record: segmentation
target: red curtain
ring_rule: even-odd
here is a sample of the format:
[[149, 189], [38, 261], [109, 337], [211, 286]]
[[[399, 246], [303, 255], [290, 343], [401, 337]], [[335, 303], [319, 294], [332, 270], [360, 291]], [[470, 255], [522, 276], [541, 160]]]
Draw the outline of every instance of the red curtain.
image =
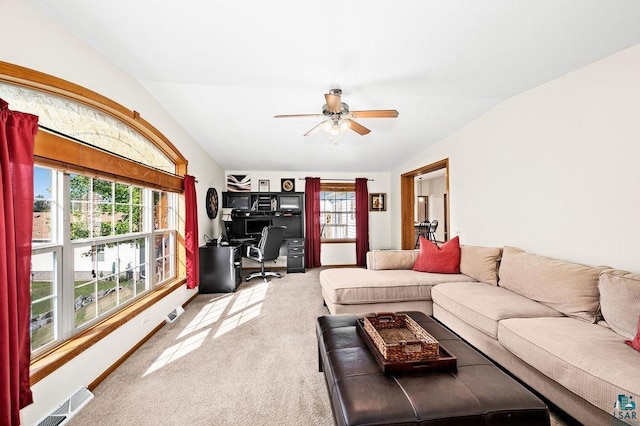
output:
[[305, 261], [306, 267], [317, 267], [321, 266], [320, 252], [321, 248], [320, 221], [320, 178], [315, 178], [307, 177], [305, 185], [305, 215], [306, 229], [305, 252]]
[[185, 210], [185, 238], [186, 260], [186, 270], [187, 288], [193, 289], [199, 285], [199, 248], [198, 225], [198, 219], [197, 200], [195, 182], [195, 178], [189, 175], [185, 175], [184, 180]]
[[19, 410], [33, 402], [29, 381], [30, 349], [30, 273], [34, 192], [33, 183], [33, 152], [38, 116], [9, 110], [7, 103], [0, 98], [0, 192], [1, 196], [0, 207], [0, 391], [1, 396], [0, 425], [20, 425]]
[[366, 266], [366, 254], [369, 250], [369, 218], [368, 207], [369, 197], [367, 185], [369, 179], [363, 178], [356, 178], [355, 186], [356, 194], [356, 257], [357, 265], [362, 266]]

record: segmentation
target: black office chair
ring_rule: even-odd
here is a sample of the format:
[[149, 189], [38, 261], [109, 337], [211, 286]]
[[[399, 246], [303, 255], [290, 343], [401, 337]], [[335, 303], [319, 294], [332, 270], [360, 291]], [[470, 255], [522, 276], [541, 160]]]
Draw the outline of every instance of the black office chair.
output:
[[415, 246], [416, 249], [420, 247], [419, 242], [420, 236], [425, 237], [423, 238], [428, 238], [428, 232], [430, 227], [430, 223], [428, 220], [424, 220], [426, 221], [423, 221], [418, 224], [417, 235], [416, 239]]
[[436, 243], [436, 239], [435, 234], [438, 224], [438, 221], [434, 219], [434, 220], [430, 222], [428, 233], [428, 238], [426, 238], [434, 243]]
[[264, 261], [274, 261], [278, 258], [281, 245], [284, 239], [285, 226], [265, 226], [262, 231], [261, 237], [257, 245], [248, 245], [246, 258], [261, 263], [261, 271], [252, 273], [246, 277], [246, 282], [254, 278], [261, 277], [266, 281], [267, 277], [275, 277], [280, 278], [281, 276], [278, 272], [265, 271]]

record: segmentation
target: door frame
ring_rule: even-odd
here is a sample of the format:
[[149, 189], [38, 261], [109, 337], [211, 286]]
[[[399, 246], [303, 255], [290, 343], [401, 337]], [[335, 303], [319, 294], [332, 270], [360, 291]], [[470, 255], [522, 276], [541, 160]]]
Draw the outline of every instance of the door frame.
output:
[[444, 159], [402, 174], [400, 179], [401, 201], [401, 249], [414, 249], [415, 245], [414, 212], [415, 204], [415, 178], [421, 175], [443, 169], [445, 169], [446, 192], [445, 197], [445, 207], [444, 240], [448, 242], [449, 236], [449, 216], [450, 212], [449, 203], [450, 195], [449, 182], [449, 158]]

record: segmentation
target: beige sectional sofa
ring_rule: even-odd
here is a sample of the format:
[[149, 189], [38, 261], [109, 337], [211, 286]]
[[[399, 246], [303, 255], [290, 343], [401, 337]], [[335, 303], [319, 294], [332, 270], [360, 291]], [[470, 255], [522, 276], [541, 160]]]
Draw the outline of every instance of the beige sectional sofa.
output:
[[332, 314], [349, 313], [362, 314], [371, 312], [417, 310], [433, 316], [542, 395], [584, 424], [597, 425], [623, 423], [640, 425], [640, 353], [623, 342], [636, 336], [640, 312], [640, 275], [602, 267], [592, 267], [532, 254], [513, 247], [497, 248], [461, 246], [460, 274], [440, 274], [419, 272], [410, 270], [418, 255], [415, 250], [384, 250], [368, 252], [366, 268], [342, 268], [321, 270], [320, 279], [325, 303]]

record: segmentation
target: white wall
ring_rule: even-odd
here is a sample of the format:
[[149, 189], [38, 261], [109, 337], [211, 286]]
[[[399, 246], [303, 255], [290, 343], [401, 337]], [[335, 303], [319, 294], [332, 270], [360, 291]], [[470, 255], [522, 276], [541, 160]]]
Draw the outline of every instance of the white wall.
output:
[[[224, 183], [224, 172], [219, 166], [184, 130], [134, 79], [86, 45], [76, 39], [60, 26], [27, 2], [20, 0], [0, 0], [0, 27], [7, 38], [6, 42], [0, 43], [0, 60], [37, 70], [75, 83], [104, 95], [130, 109], [139, 111], [143, 117], [161, 131], [181, 152], [189, 161], [188, 172], [198, 178], [197, 191], [198, 195], [200, 243], [204, 243], [203, 234], [219, 234], [219, 223], [213, 224], [205, 215], [204, 196], [208, 187], [222, 188]], [[182, 287], [105, 338], [55, 372], [33, 386], [34, 403], [22, 410], [22, 422], [26, 425], [35, 424], [59, 403], [78, 389], [89, 384], [162, 321], [169, 311], [193, 295], [194, 291]], [[149, 320], [143, 324], [143, 316]]]
[[[352, 180], [357, 177], [365, 177], [369, 179], [368, 186], [369, 193], [380, 192], [390, 194], [390, 175], [386, 173], [375, 173], [315, 172], [264, 171], [228, 170], [225, 174], [242, 174], [251, 176], [252, 191], [258, 191], [258, 181], [262, 179], [270, 179], [270, 191], [275, 192], [280, 192], [281, 178], [294, 178], [296, 187], [295, 192], [305, 192], [305, 181], [298, 179], [308, 177], [319, 177], [323, 179], [337, 179]], [[390, 214], [388, 210], [384, 212], [369, 212], [369, 223], [370, 249], [381, 249], [390, 247]], [[349, 244], [322, 244], [321, 251], [321, 262], [322, 266], [337, 265], [356, 265], [355, 243]]]
[[445, 218], [444, 195], [446, 192], [446, 179], [444, 176], [428, 180], [429, 188], [425, 194], [429, 194], [429, 214], [428, 216], [430, 220], [438, 220], [438, 225], [436, 229], [435, 236], [437, 241], [444, 241]]
[[394, 246], [400, 247], [399, 174], [448, 157], [450, 161], [450, 188], [451, 230], [460, 229], [461, 243], [492, 246], [513, 245], [535, 253], [593, 265], [607, 265], [640, 273], [640, 226], [638, 220], [640, 207], [640, 44], [505, 101], [462, 129], [398, 168], [392, 176], [393, 199], [392, 230]]

